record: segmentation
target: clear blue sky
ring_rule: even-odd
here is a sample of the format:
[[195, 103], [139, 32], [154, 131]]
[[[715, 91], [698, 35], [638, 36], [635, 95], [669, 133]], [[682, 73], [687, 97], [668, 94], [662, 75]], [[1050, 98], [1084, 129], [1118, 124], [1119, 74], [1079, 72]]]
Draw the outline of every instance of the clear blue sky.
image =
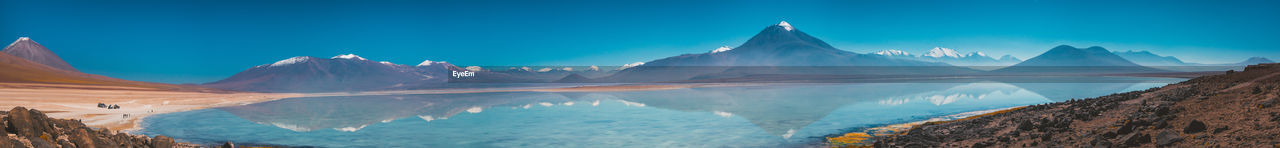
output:
[[446, 1], [337, 1], [202, 0], [111, 1], [0, 0], [0, 34], [7, 42], [26, 35], [52, 49], [75, 67], [86, 72], [133, 80], [178, 83], [201, 83], [219, 80], [251, 67], [297, 56], [329, 57], [352, 52], [369, 59], [413, 65], [424, 60], [445, 61], [461, 65], [618, 65], [687, 53], [705, 52], [722, 45], [737, 46], [766, 26], [785, 19], [797, 28], [826, 41], [841, 49], [864, 53], [885, 49], [899, 49], [919, 54], [935, 46], [949, 47], [963, 52], [982, 51], [994, 56], [1009, 54], [1026, 59], [1057, 45], [1102, 46], [1112, 50], [1149, 50], [1158, 54], [1175, 56], [1189, 62], [1214, 63], [1237, 62], [1253, 55], [1279, 59], [1280, 27], [1280, 1], [1189, 1], [1167, 0], [1136, 1], [1116, 0], [1099, 1], [1055, 0], [971, 1], [963, 0], [921, 1], [909, 0], [863, 1], [784, 1], [610, 0], [576, 1], [538, 0], [520, 1], [468, 0]]

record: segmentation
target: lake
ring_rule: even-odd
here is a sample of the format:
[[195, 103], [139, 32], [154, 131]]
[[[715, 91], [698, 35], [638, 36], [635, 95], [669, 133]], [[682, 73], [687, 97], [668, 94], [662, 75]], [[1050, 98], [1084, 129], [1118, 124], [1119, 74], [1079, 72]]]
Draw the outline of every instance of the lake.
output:
[[915, 121], [966, 112], [1055, 102], [1151, 88], [1186, 80], [1171, 78], [1102, 77], [1071, 77], [1065, 78], [977, 79], [883, 83], [782, 83], [727, 87], [710, 87], [652, 91], [604, 92], [511, 92], [292, 98], [254, 104], [163, 114], [148, 117], [136, 133], [174, 137], [180, 141], [208, 145], [231, 141], [243, 143], [299, 146], [338, 147], [787, 147], [804, 146], [822, 142], [824, 136], [864, 128]]

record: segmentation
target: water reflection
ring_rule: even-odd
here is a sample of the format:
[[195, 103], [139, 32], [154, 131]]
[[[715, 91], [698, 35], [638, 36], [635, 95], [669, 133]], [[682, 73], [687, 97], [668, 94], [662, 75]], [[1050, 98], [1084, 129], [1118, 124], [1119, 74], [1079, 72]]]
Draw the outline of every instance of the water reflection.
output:
[[1119, 83], [1004, 83], [1018, 80], [972, 80], [962, 83], [877, 83], [855, 84], [781, 84], [761, 86], [695, 88], [657, 91], [619, 92], [512, 92], [377, 96], [296, 98], [239, 106], [153, 116], [146, 121], [143, 133], [167, 135], [197, 143], [215, 143], [228, 140], [275, 144], [343, 147], [354, 146], [449, 147], [573, 147], [593, 146], [646, 147], [790, 146], [806, 144], [824, 135], [839, 132], [843, 129], [905, 122], [963, 112], [1060, 101], [1066, 98], [1090, 97], [1163, 85], [1166, 81]]

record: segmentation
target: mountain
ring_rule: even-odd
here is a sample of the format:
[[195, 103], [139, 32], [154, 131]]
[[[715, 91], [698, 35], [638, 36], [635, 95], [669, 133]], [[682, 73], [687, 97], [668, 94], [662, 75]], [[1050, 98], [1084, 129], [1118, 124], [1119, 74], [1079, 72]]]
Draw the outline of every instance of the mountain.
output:
[[270, 64], [256, 66], [225, 79], [202, 85], [207, 87], [233, 90], [271, 92], [323, 92], [346, 91], [359, 91], [399, 89], [424, 85], [430, 85], [448, 82], [449, 70], [460, 70], [463, 69], [445, 62], [426, 61], [416, 66], [401, 65], [388, 62], [377, 62], [365, 59], [353, 54], [348, 54], [325, 58], [321, 58], [306, 56], [293, 57]]
[[1145, 66], [1182, 66], [1195, 65], [1191, 63], [1186, 63], [1173, 56], [1161, 56], [1148, 51], [1137, 51], [1115, 52], [1113, 53], [1137, 64]]
[[897, 50], [881, 50], [883, 51], [879, 51], [872, 54], [874, 54], [892, 57], [909, 57], [913, 56], [909, 53], [905, 51]]
[[[184, 85], [178, 85], [132, 81], [85, 73], [58, 68], [17, 56], [11, 55], [5, 52], [0, 52], [0, 82], [11, 83], [61, 84], [70, 84], [65, 86], [57, 86], [60, 87], [86, 87], [94, 89], [136, 89], [151, 90], [174, 91], [209, 92], [227, 92], [222, 90], [211, 89]], [[100, 87], [102, 86], [118, 86], [116, 87]], [[51, 52], [46, 55], [53, 55]]]
[[22, 58], [55, 68], [75, 72], [80, 72], [62, 59], [47, 48], [39, 44], [27, 37], [21, 37], [12, 43], [1, 51], [0, 51], [10, 55]]
[[768, 26], [744, 43], [734, 48], [720, 48], [711, 52], [674, 56], [646, 62], [641, 65], [627, 68], [613, 75], [603, 78], [607, 81], [630, 82], [672, 81], [687, 80], [697, 77], [712, 78], [707, 75], [719, 75], [734, 68], [751, 67], [763, 67], [764, 71], [748, 70], [744, 71], [740, 70], [730, 75], [739, 76], [773, 73], [778, 71], [770, 68], [782, 67], [811, 66], [932, 66], [952, 67], [946, 64], [941, 63], [892, 58], [871, 54], [860, 54], [834, 48], [820, 39], [811, 36], [784, 21], [774, 25]]
[[1167, 71], [1142, 66], [1127, 60], [1101, 47], [1095, 46], [1087, 48], [1077, 48], [1066, 45], [1060, 45], [1035, 57], [1009, 67], [998, 69], [991, 72], [1000, 73], [1030, 73], [1047, 74], [1051, 73], [1066, 74], [1088, 74], [1111, 73], [1136, 73], [1165, 72]]
[[1252, 57], [1250, 58], [1245, 60], [1241, 62], [1235, 63], [1232, 65], [1253, 65], [1265, 63], [1276, 63], [1276, 62], [1266, 58], [1262, 57]]
[[688, 54], [660, 59], [648, 62], [638, 67], [653, 66], [942, 66], [946, 64], [904, 60], [890, 59], [872, 55], [865, 55], [837, 49], [828, 44], [797, 29], [785, 21], [778, 24], [767, 27], [743, 44], [735, 48], [718, 50], [722, 52], [711, 52], [699, 54]]
[[958, 51], [949, 48], [935, 47], [925, 54], [917, 56], [912, 56], [911, 54], [904, 51], [896, 50], [885, 50], [873, 53], [875, 54], [894, 58], [915, 60], [933, 62], [938, 62], [960, 66], [1005, 66], [1015, 64], [1022, 61], [1009, 55], [1005, 55], [1000, 59], [992, 58], [981, 52], [971, 52], [966, 54], [962, 54]]
[[1023, 61], [1023, 60], [1017, 58], [1010, 55], [1006, 55], [1002, 56], [998, 59], [997, 60], [1002, 63], [1019, 63]]

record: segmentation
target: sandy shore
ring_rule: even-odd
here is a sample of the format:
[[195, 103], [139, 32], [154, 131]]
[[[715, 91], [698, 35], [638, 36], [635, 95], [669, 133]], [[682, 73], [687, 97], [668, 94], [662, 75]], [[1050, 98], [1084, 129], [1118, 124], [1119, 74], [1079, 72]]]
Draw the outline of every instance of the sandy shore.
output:
[[[103, 127], [114, 130], [131, 130], [139, 128], [137, 123], [149, 115], [165, 113], [186, 111], [207, 108], [248, 104], [285, 98], [304, 96], [300, 94], [270, 93], [211, 93], [160, 91], [143, 88], [52, 84], [6, 83], [0, 83], [0, 108], [6, 109], [21, 106], [40, 110], [53, 118], [80, 119], [87, 125], [91, 127]], [[99, 102], [107, 104], [118, 104], [121, 109], [108, 109], [96, 107]]]

